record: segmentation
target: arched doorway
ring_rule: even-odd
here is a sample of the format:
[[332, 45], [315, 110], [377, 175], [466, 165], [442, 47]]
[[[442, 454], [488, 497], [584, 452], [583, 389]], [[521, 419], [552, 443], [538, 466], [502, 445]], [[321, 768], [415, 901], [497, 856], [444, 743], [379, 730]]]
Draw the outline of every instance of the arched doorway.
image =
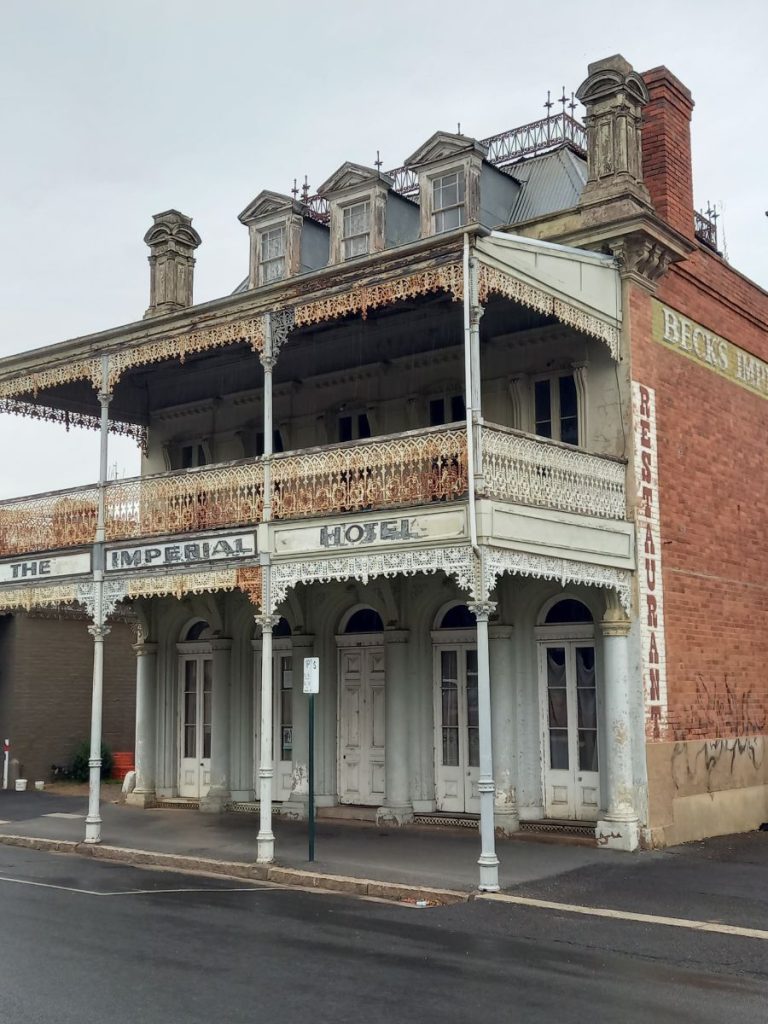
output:
[[475, 620], [465, 604], [455, 603], [439, 612], [432, 632], [434, 659], [435, 779], [437, 811], [480, 813], [480, 800], [477, 788], [479, 776], [478, 713], [478, 670]]
[[208, 622], [198, 619], [187, 625], [178, 644], [180, 692], [179, 712], [179, 796], [198, 801], [206, 796], [210, 787], [210, 774], [212, 707], [213, 662], [209, 639], [210, 629]]
[[376, 611], [368, 606], [351, 609], [341, 622], [337, 642], [339, 657], [338, 797], [340, 802], [357, 805], [380, 806], [385, 798], [385, 662], [382, 619]]
[[537, 629], [539, 684], [542, 731], [544, 808], [546, 817], [570, 820], [597, 820], [600, 808], [600, 786], [598, 740], [598, 694], [593, 615], [584, 603], [576, 599], [565, 597], [548, 602], [542, 611]]

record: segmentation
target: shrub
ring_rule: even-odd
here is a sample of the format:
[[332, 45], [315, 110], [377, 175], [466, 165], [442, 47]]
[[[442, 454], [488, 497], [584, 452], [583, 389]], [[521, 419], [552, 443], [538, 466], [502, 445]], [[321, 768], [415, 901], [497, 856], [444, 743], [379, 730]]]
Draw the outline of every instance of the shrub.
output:
[[[89, 741], [83, 741], [76, 750], [73, 759], [71, 771], [71, 779], [82, 782], [88, 782], [90, 771], [89, 767], [90, 745]], [[109, 778], [113, 768], [113, 760], [111, 752], [107, 746], [102, 743], [101, 750], [101, 779]]]

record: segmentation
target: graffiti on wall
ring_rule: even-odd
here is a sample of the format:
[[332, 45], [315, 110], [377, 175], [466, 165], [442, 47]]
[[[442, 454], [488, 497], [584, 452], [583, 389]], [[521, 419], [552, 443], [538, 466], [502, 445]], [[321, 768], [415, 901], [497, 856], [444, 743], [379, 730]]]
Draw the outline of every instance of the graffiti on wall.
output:
[[683, 707], [673, 730], [676, 741], [671, 760], [672, 775], [677, 789], [686, 782], [704, 775], [709, 789], [714, 771], [726, 772], [732, 775], [746, 765], [757, 771], [762, 767], [765, 751], [764, 736], [768, 722], [768, 714], [764, 705], [750, 688], [741, 688], [725, 675], [722, 684], [716, 681], [707, 683], [701, 676], [697, 679], [695, 700]]

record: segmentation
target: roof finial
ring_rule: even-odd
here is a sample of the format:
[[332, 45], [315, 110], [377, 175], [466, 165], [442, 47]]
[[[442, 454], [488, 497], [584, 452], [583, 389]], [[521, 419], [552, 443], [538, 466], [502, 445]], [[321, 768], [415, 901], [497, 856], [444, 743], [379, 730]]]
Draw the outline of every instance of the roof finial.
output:
[[544, 105], [547, 111], [546, 117], [549, 118], [550, 116], [551, 109], [554, 105], [550, 98], [551, 94], [550, 89], [547, 92], [547, 99]]
[[565, 91], [565, 87], [563, 85], [562, 90], [562, 94], [558, 101], [562, 107], [562, 112], [563, 118], [565, 115], [566, 108], [567, 102], [567, 96]]
[[571, 95], [570, 103], [568, 105], [572, 119], [574, 116], [574, 112], [577, 105], [575, 101], [575, 94], [572, 90]]
[[380, 152], [377, 148], [376, 155], [376, 159], [374, 163], [376, 167], [380, 176], [381, 171], [382, 161], [380, 157]]
[[297, 180], [298, 179], [294, 178], [293, 186], [290, 191], [296, 201], [299, 191], [297, 184]]
[[305, 204], [308, 202], [309, 194], [309, 187], [307, 175], [305, 173], [304, 182], [302, 188], [302, 200]]

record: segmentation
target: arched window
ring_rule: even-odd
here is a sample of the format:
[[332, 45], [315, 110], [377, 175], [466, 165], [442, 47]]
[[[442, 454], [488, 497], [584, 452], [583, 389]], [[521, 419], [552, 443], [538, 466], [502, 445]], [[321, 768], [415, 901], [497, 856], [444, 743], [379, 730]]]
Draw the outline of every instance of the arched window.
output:
[[593, 623], [593, 617], [590, 611], [582, 602], [567, 598], [558, 602], [550, 608], [546, 616], [545, 624], [549, 625], [558, 624]]
[[368, 608], [362, 608], [352, 614], [347, 623], [344, 632], [347, 633], [368, 633], [381, 632], [384, 628], [382, 620], [380, 616], [374, 609]]
[[458, 604], [450, 608], [444, 613], [439, 626], [440, 629], [474, 629], [476, 624], [474, 617], [465, 604]]
[[184, 640], [187, 642], [199, 641], [210, 628], [209, 623], [203, 620], [199, 620], [191, 625], [187, 631]]

